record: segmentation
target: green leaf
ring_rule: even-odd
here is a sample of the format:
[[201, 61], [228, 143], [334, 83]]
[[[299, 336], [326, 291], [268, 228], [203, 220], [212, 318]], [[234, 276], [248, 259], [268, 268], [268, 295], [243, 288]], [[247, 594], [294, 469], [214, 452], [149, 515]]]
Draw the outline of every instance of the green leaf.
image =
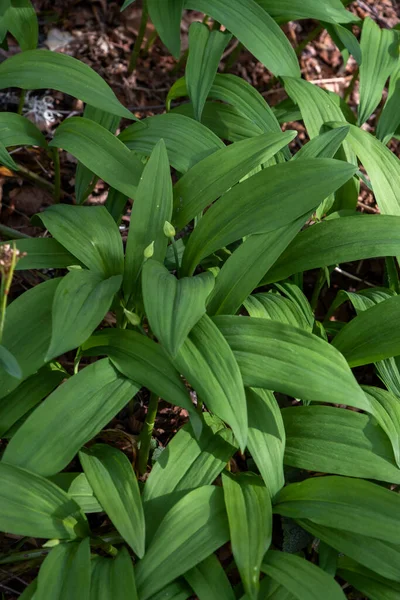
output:
[[293, 156], [292, 160], [312, 158], [333, 158], [349, 131], [349, 126], [343, 126], [343, 127], [326, 131], [315, 136], [307, 143]]
[[[26, 468], [44, 476], [49, 476], [59, 472], [68, 464], [83, 445], [97, 434], [127, 403], [138, 392], [138, 387], [131, 381], [121, 376], [113, 367], [108, 360], [104, 359], [88, 366], [61, 385], [33, 412], [15, 434], [5, 450], [4, 459], [8, 463]], [[56, 446], [57, 452], [53, 451]]]
[[258, 599], [260, 571], [262, 560], [271, 543], [272, 531], [272, 511], [269, 493], [261, 479], [253, 474], [243, 473], [236, 476], [223, 472], [222, 478], [225, 502], [229, 523], [232, 552], [242, 580], [245, 592], [252, 599]]
[[389, 580], [379, 575], [346, 557], [340, 557], [338, 567], [338, 574], [355, 588], [363, 593], [371, 600], [397, 600], [400, 594], [400, 583]]
[[181, 406], [188, 411], [197, 433], [201, 431], [201, 421], [191, 401], [186, 388], [173, 365], [161, 346], [146, 336], [130, 330], [105, 329], [93, 336], [83, 345], [83, 349], [87, 354], [94, 355], [104, 354], [108, 355], [118, 370], [133, 381], [146, 387], [159, 396], [174, 405]]
[[191, 235], [183, 256], [182, 271], [190, 275], [200, 260], [216, 250], [246, 235], [257, 233], [265, 233], [291, 223], [301, 216], [309, 213], [328, 195], [348, 180], [355, 171], [354, 167], [348, 164], [330, 159], [309, 159], [307, 163], [303, 161], [276, 165], [263, 170], [233, 188], [209, 209]]
[[212, 154], [198, 163], [187, 172], [174, 186], [174, 223], [178, 230], [182, 228], [205, 208], [254, 169], [271, 158], [295, 137], [295, 132], [269, 133], [235, 143]]
[[123, 547], [118, 550], [117, 556], [113, 559], [97, 556], [92, 567], [90, 598], [92, 600], [125, 600], [129, 597], [132, 600], [138, 600], [133, 566], [131, 558], [127, 549]]
[[303, 406], [283, 409], [282, 414], [286, 435], [285, 464], [301, 469], [307, 470], [396, 483], [400, 483], [400, 471], [396, 465], [391, 445], [387, 436], [373, 417], [352, 411], [326, 406]]
[[30, 145], [46, 148], [47, 144], [45, 138], [39, 129], [27, 118], [16, 113], [6, 112], [0, 112], [0, 140], [5, 147]]
[[350, 12], [345, 10], [340, 0], [326, 0], [316, 3], [312, 0], [256, 0], [256, 2], [278, 22], [305, 19], [315, 19], [332, 23], [350, 23], [356, 21], [357, 17]]
[[121, 10], [121, 12], [123, 11], [131, 5], [135, 0], [125, 0], [120, 10]]
[[400, 218], [395, 216], [371, 215], [356, 215], [337, 219], [328, 220], [310, 227], [298, 235], [277, 260], [275, 265], [268, 272], [262, 281], [262, 285], [287, 278], [293, 274], [321, 267], [375, 257], [400, 255]]
[[362, 51], [359, 42], [351, 30], [351, 26], [346, 27], [338, 24], [339, 23], [334, 24], [324, 23], [327, 30], [341, 51], [345, 63], [347, 63], [350, 53], [358, 64], [361, 65], [362, 61]]
[[368, 309], [376, 304], [396, 295], [393, 291], [387, 288], [367, 288], [356, 293], [343, 290], [339, 291], [326, 316], [325, 321], [327, 322], [337, 309], [345, 302], [349, 300], [358, 314], [363, 311]]
[[400, 336], [397, 330], [393, 325], [396, 321], [400, 304], [400, 296], [394, 296], [361, 313], [346, 325], [333, 340], [333, 344], [345, 357], [351, 367], [367, 364], [400, 354]]
[[382, 96], [382, 92], [387, 79], [394, 69], [399, 58], [399, 38], [397, 32], [393, 30], [380, 28], [371, 18], [366, 17], [363, 22], [361, 38], [360, 42], [363, 59], [360, 69], [360, 100], [358, 122], [360, 126], [369, 118], [381, 100]]
[[377, 138], [385, 144], [387, 144], [394, 135], [400, 123], [400, 61], [399, 59], [397, 68], [392, 72], [389, 83], [387, 99], [380, 115], [376, 131]]
[[144, 507], [146, 518], [146, 540], [150, 542], [157, 528], [159, 523], [174, 503], [188, 491], [204, 485], [209, 485], [217, 478], [237, 449], [232, 432], [216, 417], [204, 412], [204, 421], [201, 436], [197, 439], [190, 424], [186, 425], [178, 431], [163, 451], [154, 466], [146, 482], [143, 494]]
[[346, 597], [341, 588], [334, 578], [329, 575], [312, 563], [305, 560], [296, 555], [270, 550], [267, 554], [262, 565], [262, 571], [282, 585], [296, 598], [300, 600], [319, 600], [323, 598], [326, 600], [345, 600]]
[[235, 358], [228, 344], [216, 326], [208, 316], [204, 315], [197, 323], [181, 347], [174, 361], [176, 368], [180, 371], [193, 387], [200, 398], [213, 413], [229, 424], [242, 450], [246, 447], [247, 435], [247, 416], [246, 401], [242, 378]]
[[196, 120], [201, 121], [201, 116], [203, 108], [213, 81], [217, 71], [222, 54], [231, 38], [229, 33], [216, 30], [210, 30], [208, 26], [199, 22], [194, 22], [190, 25], [189, 32], [189, 52], [186, 66], [185, 75], [188, 93], [194, 108], [194, 113]]
[[9, 169], [13, 171], [18, 171], [19, 169], [18, 165], [15, 162], [11, 156], [2, 142], [0, 142], [0, 164], [1, 164]]
[[84, 63], [68, 55], [41, 49], [26, 51], [7, 58], [0, 66], [0, 88], [16, 87], [28, 90], [43, 89], [54, 89], [73, 96], [95, 107], [128, 119], [135, 119], [131, 112], [122, 106], [109, 86], [97, 73]]
[[110, 188], [107, 197], [106, 201], [104, 205], [107, 210], [111, 215], [118, 226], [122, 219], [128, 199], [129, 198], [114, 188]]
[[380, 416], [380, 423], [391, 442], [397, 465], [400, 466], [400, 427], [400, 408], [398, 398], [393, 394], [385, 390], [379, 388], [368, 386], [363, 386], [364, 391], [371, 402], [376, 407], [376, 411]]
[[61, 281], [55, 293], [52, 310], [52, 333], [50, 345], [47, 353], [46, 360], [59, 356], [70, 350], [79, 347], [93, 332], [101, 322], [111, 305], [114, 296], [119, 289], [122, 281], [122, 275], [116, 275], [104, 280], [101, 275], [87, 270], [74, 270], [66, 275]]
[[80, 261], [71, 254], [60, 244], [54, 238], [28, 238], [14, 240], [3, 243], [15, 244], [16, 249], [22, 254], [26, 254], [26, 256], [21, 256], [16, 265], [16, 270], [47, 269], [53, 269], [66, 268], [73, 265], [81, 265]]
[[0, 344], [0, 372], [2, 371], [11, 377], [20, 380], [22, 379], [23, 375], [22, 371], [15, 356], [4, 346]]
[[154, 245], [153, 259], [160, 262], [164, 260], [168, 241], [163, 231], [165, 221], [171, 221], [172, 213], [172, 185], [168, 157], [164, 141], [161, 139], [154, 148], [142, 176], [133, 205], [126, 249], [124, 281], [124, 292], [130, 306], [132, 302], [131, 295], [140, 289], [140, 275], [144, 260], [144, 251], [153, 241]]
[[90, 544], [88, 537], [80, 542], [62, 543], [54, 547], [45, 559], [39, 571], [37, 591], [35, 597], [45, 600], [68, 600], [71, 598], [78, 597], [83, 600], [89, 600], [90, 596], [91, 569]]
[[245, 386], [258, 387], [280, 392], [303, 400], [344, 404], [372, 412], [374, 411], [355, 379], [342, 355], [331, 345], [314, 335], [293, 326], [269, 320], [238, 316], [218, 316], [213, 319], [230, 346], [239, 365]]
[[97, 498], [113, 524], [138, 557], [143, 557], [145, 544], [145, 529], [143, 509], [137, 480], [129, 460], [123, 452], [105, 444], [96, 444], [89, 449], [85, 449], [79, 453], [80, 460], [88, 480]]
[[394, 544], [398, 543], [398, 512], [400, 504], [400, 497], [395, 493], [378, 485], [360, 479], [348, 478], [337, 476], [315, 477], [301, 482], [288, 485], [280, 492], [275, 500], [274, 512], [281, 515], [296, 519], [308, 519], [314, 523], [362, 535], [367, 535], [376, 539], [389, 542]]
[[273, 393], [266, 390], [249, 388], [246, 391], [249, 427], [248, 432], [248, 448], [269, 492], [272, 499], [284, 485], [285, 481], [283, 467], [283, 460], [286, 436], [280, 410]]
[[52, 147], [62, 148], [72, 154], [86, 167], [107, 183], [129, 197], [134, 197], [143, 171], [143, 165], [136, 155], [132, 152], [116, 137], [103, 126], [85, 117], [72, 117], [67, 119], [57, 128], [53, 140], [48, 144]]
[[162, 589], [158, 592], [156, 594], [152, 595], [150, 600], [186, 600], [193, 596], [192, 592], [190, 588], [185, 582], [180, 580], [176, 580]]
[[34, 600], [35, 596], [35, 593], [37, 589], [37, 579], [34, 579], [25, 589], [19, 598], [21, 600]]
[[11, 0], [10, 6], [4, 16], [5, 21], [5, 25], [10, 32], [17, 41], [22, 51], [35, 50], [38, 44], [38, 22], [35, 10], [30, 0]]
[[235, 595], [233, 590], [221, 564], [215, 555], [212, 554], [190, 570], [185, 573], [185, 578], [190, 585], [199, 600], [235, 600]]
[[121, 237], [117, 226], [108, 211], [103, 206], [89, 207], [78, 207], [64, 204], [50, 207], [39, 215], [45, 226], [56, 239], [60, 243], [83, 263], [88, 268], [106, 278], [123, 273], [123, 247]]
[[[2, 341], [3, 346], [14, 355], [22, 371], [23, 379], [37, 372], [45, 363], [45, 359], [51, 336], [51, 311], [53, 299], [56, 289], [60, 282], [60, 278], [55, 278], [38, 285], [24, 293], [11, 303], [7, 309], [7, 313]], [[2, 375], [1, 380], [0, 399], [13, 391], [20, 382], [16, 379], [8, 375]]]
[[149, 156], [161, 137], [163, 138], [166, 146], [170, 165], [183, 174], [201, 160], [225, 146], [217, 136], [203, 125], [183, 115], [170, 113], [147, 118], [137, 124], [129, 126], [119, 135], [119, 139], [131, 149]]
[[185, 0], [163, 0], [163, 3], [158, 0], [148, 0], [147, 4], [150, 17], [161, 39], [176, 59], [179, 59], [180, 49], [180, 27]]
[[13, 425], [33, 408], [59, 384], [66, 375], [66, 373], [60, 369], [55, 369], [48, 367], [43, 367], [37, 374], [33, 375], [24, 381], [13, 391], [2, 399], [0, 406], [0, 436], [7, 432]]
[[[72, 479], [67, 487], [68, 494], [74, 499], [81, 508], [84, 513], [90, 513], [103, 512], [103, 508], [99, 503], [84, 473], [77, 474], [72, 474], [73, 478]], [[60, 473], [59, 475], [72, 475], [69, 473]]]
[[210, 273], [203, 273], [193, 277], [178, 280], [160, 263], [150, 259], [143, 265], [143, 296], [146, 314], [153, 332], [159, 341], [170, 354], [175, 357], [183, 343], [194, 326], [206, 312], [206, 300], [214, 285], [214, 276]]
[[16, 535], [44, 538], [72, 539], [87, 535], [88, 529], [86, 518], [81, 512], [79, 506], [62, 490], [53, 483], [42, 477], [26, 470], [6, 463], [4, 459], [0, 463], [0, 472], [2, 484], [0, 494], [0, 524], [2, 531], [7, 531]]
[[268, 13], [261, 8], [254, 0], [231, 0], [228, 4], [222, 0], [186, 0], [185, 7], [203, 12], [225, 26], [261, 63], [276, 76], [285, 76], [300, 77], [300, 70], [295, 53], [288, 40], [279, 27]]
[[160, 525], [142, 560], [137, 564], [136, 571], [138, 592], [141, 600], [146, 600], [169, 583], [195, 566], [226, 542], [229, 538], [229, 531], [222, 489], [214, 486], [203, 486], [188, 493], [170, 509]]
[[249, 296], [244, 303], [245, 308], [251, 317], [269, 319], [293, 325], [311, 332], [312, 328], [299, 308], [293, 301], [276, 293], [269, 292], [267, 293], [261, 293]]
[[[291, 594], [287, 589], [272, 579], [268, 577], [264, 577], [260, 584], [260, 591], [259, 595], [262, 600], [294, 600], [296, 597]], [[248, 600], [247, 596], [243, 596], [240, 600]]]

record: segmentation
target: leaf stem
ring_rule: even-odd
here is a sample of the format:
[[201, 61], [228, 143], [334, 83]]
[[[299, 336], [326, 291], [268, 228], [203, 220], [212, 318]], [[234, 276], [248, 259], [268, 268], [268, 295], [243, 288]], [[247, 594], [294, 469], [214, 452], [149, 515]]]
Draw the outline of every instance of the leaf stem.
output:
[[128, 69], [128, 73], [132, 74], [136, 68], [137, 60], [139, 56], [144, 37], [146, 30], [148, 17], [147, 0], [143, 0], [143, 5], [141, 18], [138, 35], [137, 35], [134, 46], [133, 51], [131, 55], [129, 64]]
[[320, 269], [316, 284], [315, 285], [310, 303], [313, 313], [316, 310], [320, 293], [325, 283], [326, 278], [324, 269]]
[[158, 408], [158, 395], [151, 392], [146, 418], [143, 429], [140, 435], [140, 446], [138, 462], [138, 470], [140, 475], [142, 475], [146, 472], [150, 449], [152, 435], [153, 431]]
[[5, 321], [7, 304], [8, 297], [10, 289], [17, 260], [17, 256], [15, 242], [13, 245], [11, 265], [7, 271], [1, 269], [0, 303], [0, 344], [2, 339]]
[[174, 237], [170, 238], [172, 242], [174, 256], [175, 260], [177, 276], [179, 278], [180, 271], [180, 267], [178, 250], [176, 241]]
[[53, 147], [52, 150], [54, 170], [54, 202], [59, 204], [61, 193], [61, 180], [60, 159], [59, 152], [58, 148]]
[[21, 92], [20, 96], [19, 101], [17, 112], [20, 115], [22, 115], [22, 113], [25, 102], [27, 91], [27, 90], [22, 89]]
[[386, 272], [388, 284], [389, 288], [398, 294], [400, 294], [400, 287], [399, 276], [396, 264], [394, 257], [386, 257], [385, 260]]

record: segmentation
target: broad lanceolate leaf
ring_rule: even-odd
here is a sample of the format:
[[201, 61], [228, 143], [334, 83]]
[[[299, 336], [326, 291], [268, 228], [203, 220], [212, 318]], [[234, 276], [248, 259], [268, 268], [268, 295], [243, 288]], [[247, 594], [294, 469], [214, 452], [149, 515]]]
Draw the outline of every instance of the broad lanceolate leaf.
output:
[[235, 143], [214, 153], [198, 163], [187, 172], [174, 186], [174, 223], [178, 229], [182, 228], [205, 208], [254, 169], [270, 159], [282, 148], [295, 138], [296, 133], [288, 131], [283, 133], [269, 133]]
[[23, 376], [22, 371], [15, 356], [4, 346], [0, 344], [0, 374], [2, 373], [16, 379], [21, 380]]
[[81, 345], [93, 332], [101, 322], [111, 305], [114, 296], [118, 291], [122, 281], [122, 275], [116, 275], [104, 280], [102, 276], [87, 270], [74, 270], [66, 275], [61, 281], [55, 293], [52, 310], [52, 334], [50, 346], [45, 360], [49, 360]]
[[285, 448], [285, 429], [282, 419], [280, 409], [272, 392], [260, 389], [248, 388], [246, 392], [248, 416], [248, 448], [269, 492], [272, 499], [285, 484], [283, 465], [283, 459]]
[[245, 385], [249, 387], [253, 386], [281, 392], [303, 400], [334, 403], [344, 403], [372, 412], [372, 408], [352, 374], [343, 356], [329, 344], [316, 336], [301, 329], [285, 324], [264, 319], [236, 316], [218, 316], [213, 319], [232, 349], [241, 371]]
[[[51, 336], [51, 308], [55, 292], [60, 282], [59, 277], [45, 282], [24, 293], [11, 303], [7, 309], [5, 324], [2, 341], [2, 345], [14, 355], [21, 369], [24, 379], [38, 371], [45, 363], [45, 359]], [[3, 373], [1, 376], [0, 399], [14, 390], [20, 382], [15, 378]]]
[[279, 294], [269, 292], [250, 295], [243, 304], [251, 317], [271, 319], [272, 320], [290, 324], [304, 329], [311, 332], [312, 329], [298, 306], [289, 299], [284, 297]]
[[88, 449], [84, 449], [79, 455], [84, 471], [95, 494], [103, 508], [120, 534], [130, 546], [137, 556], [143, 557], [145, 544], [145, 533], [144, 516], [138, 483], [133, 468], [125, 454], [116, 448], [105, 444], [97, 444]]
[[70, 496], [74, 499], [81, 508], [84, 513], [90, 513], [103, 512], [103, 508], [99, 503], [84, 473], [75, 474], [73, 473], [62, 473], [52, 478], [52, 480], [61, 485], [55, 478], [59, 477], [72, 475], [66, 490]]
[[169, 583], [199, 563], [221, 546], [229, 539], [229, 530], [222, 489], [214, 486], [203, 486], [192, 491], [187, 494], [171, 508], [161, 523], [143, 559], [137, 564], [136, 571], [138, 592], [141, 600], [146, 600]]
[[2, 483], [0, 493], [0, 524], [2, 530], [17, 535], [44, 538], [74, 539], [88, 534], [88, 524], [78, 505], [62, 490], [53, 483], [42, 477], [26, 470], [6, 463], [4, 459], [0, 464], [0, 473]]
[[399, 59], [397, 68], [392, 72], [389, 83], [387, 100], [380, 115], [376, 132], [377, 137], [385, 144], [387, 144], [396, 131], [400, 123], [400, 61]]
[[262, 560], [271, 543], [272, 531], [272, 511], [269, 493], [260, 477], [252, 474], [245, 473], [234, 476], [223, 472], [222, 478], [225, 502], [229, 524], [232, 552], [242, 580], [245, 592], [252, 599], [258, 599], [260, 571]]
[[204, 422], [201, 436], [197, 439], [190, 424], [181, 428], [168, 444], [156, 462], [145, 485], [143, 499], [146, 518], [146, 540], [150, 542], [161, 520], [178, 499], [190, 490], [205, 485], [211, 484], [225, 467], [237, 449], [232, 432], [216, 417], [204, 412]]
[[91, 270], [105, 277], [122, 274], [123, 270], [123, 249], [121, 237], [117, 226], [108, 211], [103, 206], [91, 207], [77, 207], [64, 204], [50, 207], [39, 215], [45, 226], [56, 239], [60, 243]]
[[394, 30], [380, 28], [371, 18], [367, 17], [363, 22], [361, 41], [361, 48], [363, 59], [360, 69], [360, 100], [358, 120], [358, 124], [362, 125], [371, 115], [381, 100], [382, 96], [382, 91], [389, 76], [394, 69], [399, 58], [399, 40], [398, 33]]
[[318, 524], [372, 537], [381, 540], [396, 544], [399, 538], [398, 512], [400, 504], [400, 499], [398, 495], [382, 487], [364, 480], [335, 476], [310, 478], [302, 482], [288, 485], [279, 493], [275, 501], [274, 512], [295, 519], [307, 519]]
[[311, 211], [328, 195], [348, 180], [355, 171], [355, 167], [341, 161], [334, 161], [330, 159], [309, 159], [308, 161], [290, 162], [273, 166], [260, 172], [233, 188], [215, 203], [207, 212], [193, 232], [185, 249], [182, 266], [184, 273], [191, 274], [199, 261], [216, 250], [246, 235], [271, 231], [288, 224]]
[[119, 549], [116, 557], [111, 559], [98, 556], [92, 562], [91, 586], [90, 593], [90, 600], [126, 600], [128, 597], [131, 600], [138, 600], [133, 565], [132, 560], [127, 549], [123, 547]]
[[281, 410], [286, 434], [285, 464], [301, 469], [307, 470], [396, 483], [400, 483], [400, 472], [395, 463], [392, 447], [386, 434], [373, 417], [348, 410], [324, 406], [304, 406], [293, 408], [288, 408]]
[[18, 171], [19, 169], [18, 165], [15, 162], [11, 156], [2, 142], [0, 140], [0, 164], [4, 166], [13, 171]]
[[335, 579], [313, 564], [296, 555], [270, 550], [267, 554], [262, 565], [262, 571], [286, 588], [293, 596], [299, 600], [319, 600], [323, 598], [327, 600], [345, 600], [346, 597], [340, 586]]
[[224, 337], [208, 316], [204, 315], [197, 323], [181, 347], [174, 361], [175, 366], [185, 377], [197, 392], [198, 396], [207, 406], [210, 410], [230, 425], [242, 450], [245, 448], [247, 439], [247, 416], [246, 401], [242, 378], [235, 358], [229, 346]]
[[130, 308], [129, 300], [132, 294], [140, 289], [140, 275], [144, 260], [144, 249], [154, 241], [153, 259], [163, 262], [168, 241], [163, 231], [164, 221], [171, 221], [172, 211], [172, 185], [168, 157], [164, 141], [161, 139], [156, 145], [144, 170], [135, 198], [131, 214], [131, 218], [126, 249], [124, 283], [124, 292]]
[[324, 0], [316, 4], [313, 0], [256, 0], [256, 2], [278, 22], [305, 19], [315, 19], [332, 23], [350, 23], [358, 19], [355, 15], [345, 10], [340, 0]]
[[334, 42], [338, 47], [342, 55], [344, 63], [347, 64], [350, 53], [353, 57], [359, 66], [362, 62], [362, 53], [360, 45], [348, 24], [348, 28], [339, 24], [330, 24], [325, 22], [323, 24], [332, 38]]
[[187, 583], [183, 579], [179, 579], [171, 583], [166, 586], [158, 592], [156, 594], [152, 595], [150, 600], [165, 600], [166, 598], [169, 600], [186, 600], [192, 597], [192, 591]]
[[147, 4], [150, 17], [161, 39], [168, 48], [175, 58], [179, 59], [180, 49], [180, 26], [185, 0], [164, 0], [161, 2], [158, 0], [148, 0]]
[[26, 256], [22, 256], [18, 261], [16, 265], [16, 270], [44, 269], [55, 268], [66, 268], [73, 265], [81, 265], [80, 261], [70, 253], [60, 244], [54, 238], [28, 238], [24, 239], [13, 240], [6, 243], [14, 244], [21, 254], [26, 253]]
[[128, 126], [120, 135], [119, 139], [131, 149], [149, 156], [157, 143], [163, 138], [166, 146], [170, 165], [183, 174], [198, 162], [218, 150], [225, 147], [224, 143], [211, 131], [201, 124], [183, 115], [169, 113], [148, 118], [135, 125]]
[[291, 275], [299, 272], [340, 263], [384, 256], [395, 256], [400, 254], [400, 218], [395, 216], [371, 215], [356, 215], [337, 219], [328, 220], [308, 228], [299, 234], [281, 255], [262, 281], [263, 284], [285, 279]]
[[210, 556], [184, 574], [185, 578], [198, 598], [200, 600], [235, 600], [235, 595], [230, 583], [221, 564], [215, 555], [211, 554]]
[[361, 313], [346, 325], [333, 340], [334, 345], [346, 358], [352, 367], [370, 363], [400, 354], [400, 334], [394, 324], [397, 320], [400, 308], [400, 296], [394, 296]]
[[91, 105], [106, 111], [128, 119], [134, 119], [133, 115], [120, 103], [111, 89], [101, 77], [86, 64], [68, 55], [45, 50], [31, 50], [14, 55], [6, 60], [0, 65], [0, 88], [17, 87], [30, 90], [37, 89], [54, 89], [71, 95]]
[[369, 399], [375, 406], [383, 421], [381, 425], [391, 442], [397, 465], [400, 466], [400, 405], [397, 397], [389, 391], [384, 390], [380, 388], [369, 386], [364, 386], [363, 389]]
[[28, 418], [13, 437], [8, 445], [4, 454], [4, 460], [11, 464], [23, 467], [45, 476], [49, 476], [59, 472], [71, 461], [83, 444], [94, 437], [127, 403], [138, 392], [138, 387], [131, 381], [120, 375], [106, 358], [90, 365], [69, 379], [53, 392]]
[[143, 297], [146, 314], [153, 332], [164, 347], [173, 357], [176, 355], [192, 328], [206, 312], [206, 300], [214, 286], [214, 276], [210, 273], [203, 273], [194, 277], [178, 279], [173, 275], [160, 263], [153, 260], [147, 260], [143, 267]]
[[24, 145], [46, 147], [47, 145], [45, 138], [39, 129], [27, 118], [16, 113], [6, 112], [0, 112], [0, 140], [5, 147]]
[[350, 559], [346, 557], [340, 557], [338, 565], [338, 574], [355, 588], [367, 596], [371, 600], [397, 600], [400, 594], [400, 583], [392, 581], [383, 577]]
[[231, 0], [228, 4], [222, 0], [186, 0], [185, 6], [190, 9], [199, 10], [221, 23], [240, 40], [248, 50], [276, 76], [285, 76], [300, 77], [300, 70], [295, 53], [288, 40], [274, 20], [253, 0]]
[[230, 34], [216, 30], [210, 30], [208, 26], [199, 22], [193, 22], [189, 29], [189, 53], [186, 67], [185, 76], [188, 93], [194, 108], [194, 115], [197, 121], [201, 121], [201, 114], [224, 50], [231, 38]]
[[91, 567], [90, 546], [90, 540], [88, 537], [80, 542], [61, 543], [53, 548], [45, 559], [39, 571], [37, 591], [35, 597], [45, 600], [67, 600], [77, 597], [83, 600], [89, 600], [90, 596]]
[[54, 137], [49, 146], [62, 148], [73, 155], [87, 168], [113, 187], [130, 197], [135, 196], [143, 169], [143, 165], [137, 156], [126, 147], [122, 142], [103, 126], [87, 118], [81, 117], [71, 117], [63, 122], [57, 129]]
[[87, 353], [93, 355], [105, 354], [110, 357], [116, 368], [133, 382], [138, 382], [139, 386], [143, 385], [170, 403], [180, 406], [188, 410], [197, 433], [201, 431], [201, 420], [177, 371], [161, 346], [146, 336], [130, 330], [112, 329], [106, 329], [93, 336], [83, 345], [83, 350]]
[[321, 133], [313, 138], [306, 144], [293, 156], [292, 160], [311, 158], [333, 158], [349, 131], [349, 126], [343, 126], [343, 127]]
[[38, 21], [35, 10], [30, 0], [11, 0], [10, 5], [4, 16], [5, 24], [7, 28], [17, 41], [22, 51], [35, 50], [38, 44]]

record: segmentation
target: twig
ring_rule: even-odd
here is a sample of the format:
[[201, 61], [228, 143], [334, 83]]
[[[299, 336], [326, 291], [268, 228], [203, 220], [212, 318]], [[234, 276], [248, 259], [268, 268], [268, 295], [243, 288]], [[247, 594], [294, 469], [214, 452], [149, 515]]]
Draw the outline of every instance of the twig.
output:
[[240, 43], [238, 39], [235, 39], [231, 46], [222, 54], [221, 61], [222, 61], [226, 58], [238, 47], [239, 43]]
[[376, 287], [375, 285], [361, 278], [354, 275], [343, 270], [339, 267], [335, 267], [335, 271], [351, 279], [360, 283], [362, 283], [370, 287]]
[[2, 583], [0, 583], [0, 587], [6, 591], [17, 596], [20, 596], [21, 594], [21, 593], [13, 589]]
[[[19, 175], [26, 179], [32, 181], [38, 185], [52, 194], [54, 194], [54, 185], [50, 182], [41, 177], [32, 171], [31, 171], [22, 165], [18, 164], [18, 172], [15, 173], [15, 177]], [[64, 193], [61, 194], [64, 195]]]
[[376, 214], [378, 214], [379, 211], [376, 209], [363, 203], [360, 201], [358, 201], [357, 205], [361, 207], [368, 212]]

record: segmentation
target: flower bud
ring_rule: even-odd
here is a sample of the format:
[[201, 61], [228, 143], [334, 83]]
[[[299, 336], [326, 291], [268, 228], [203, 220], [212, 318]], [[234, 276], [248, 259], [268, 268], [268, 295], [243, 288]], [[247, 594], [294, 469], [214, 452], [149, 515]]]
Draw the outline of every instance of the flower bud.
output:
[[176, 231], [172, 224], [167, 221], [165, 221], [163, 229], [164, 234], [167, 238], [171, 238], [175, 237], [176, 233]]
[[146, 260], [152, 257], [154, 253], [154, 241], [152, 241], [144, 250], [143, 256], [144, 254], [144, 259]]

